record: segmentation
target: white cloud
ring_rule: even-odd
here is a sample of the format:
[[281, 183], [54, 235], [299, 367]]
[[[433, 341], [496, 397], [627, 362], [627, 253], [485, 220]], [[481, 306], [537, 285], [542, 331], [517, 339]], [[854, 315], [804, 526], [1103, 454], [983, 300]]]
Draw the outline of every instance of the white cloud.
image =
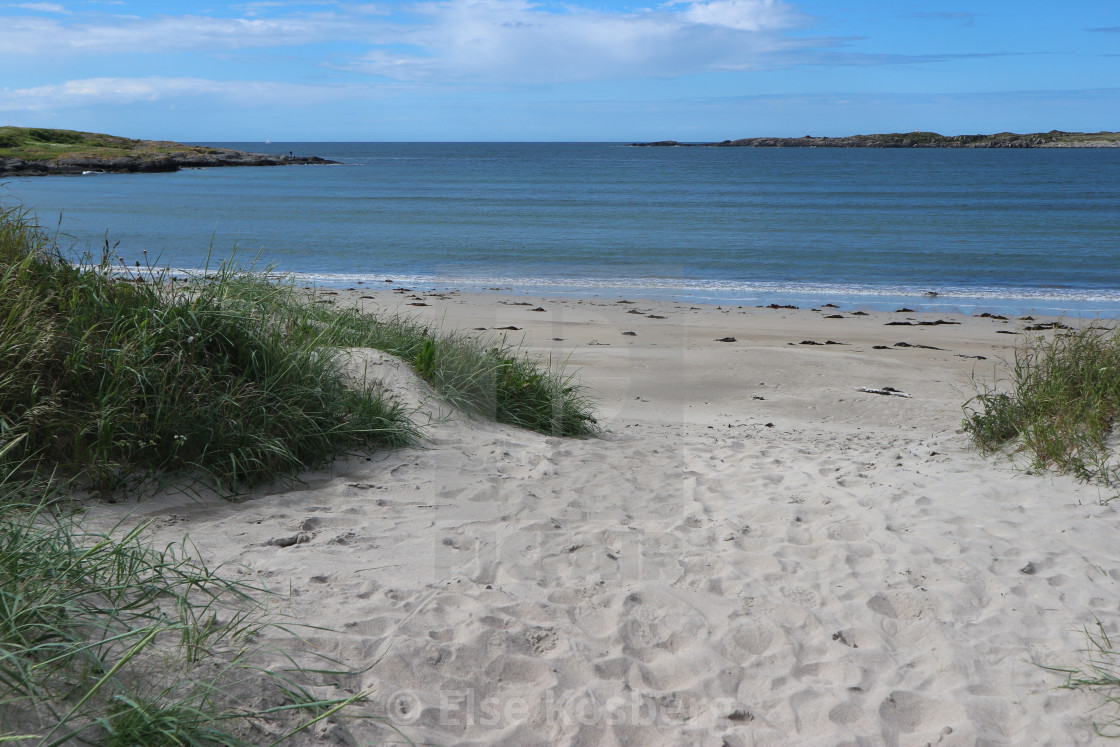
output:
[[632, 11], [594, 10], [570, 5], [544, 6], [525, 0], [438, 0], [395, 6], [372, 3], [338, 3], [321, 12], [286, 12], [279, 0], [259, 0], [242, 5], [240, 17], [201, 15], [126, 17], [101, 14], [71, 18], [36, 16], [0, 17], [0, 54], [32, 59], [37, 55], [73, 55], [88, 61], [116, 54], [195, 52], [202, 54], [236, 50], [290, 48], [325, 42], [364, 44], [366, 52], [350, 52], [351, 58], [330, 58], [331, 67], [404, 81], [477, 81], [491, 83], [536, 83], [676, 76], [712, 70], [750, 70], [788, 64], [794, 51], [831, 45], [830, 40], [795, 38], [788, 34], [807, 19], [782, 0], [716, 0], [676, 1], [653, 9]]
[[389, 15], [393, 12], [389, 6], [381, 3], [346, 3], [339, 6], [342, 11], [364, 15]]
[[38, 12], [62, 14], [68, 14], [71, 12], [60, 4], [54, 3], [21, 3], [13, 4], [9, 7], [13, 7]]
[[160, 53], [189, 50], [213, 51], [290, 46], [340, 39], [353, 39], [361, 33], [352, 20], [328, 14], [274, 18], [237, 18], [201, 16], [109, 17], [67, 23], [57, 19], [26, 16], [0, 17], [0, 49], [4, 53], [21, 56], [48, 53], [108, 54], [149, 50]]
[[247, 16], [252, 17], [271, 10], [275, 8], [287, 7], [293, 4], [284, 0], [258, 0], [260, 1], [246, 3], [233, 6], [233, 9]]
[[[777, 0], [715, 0], [689, 3], [677, 11], [678, 2], [660, 10], [622, 13], [570, 8], [555, 13], [523, 0], [448, 0], [419, 4], [412, 9], [424, 18], [418, 26], [398, 26], [392, 38], [369, 39], [380, 46], [349, 67], [353, 70], [403, 79], [470, 79], [512, 82], [537, 82], [672, 76], [712, 69], [744, 69], [772, 64], [773, 55], [804, 45], [781, 34], [804, 21], [791, 7]], [[392, 43], [409, 47], [408, 54], [389, 47]]]
[[769, 30], [782, 30], [796, 23], [798, 17], [787, 4], [774, 0], [712, 0], [708, 2], [691, 2], [682, 15], [690, 21], [695, 23], [753, 32]]
[[146, 77], [142, 78], [95, 78], [72, 80], [61, 84], [24, 88], [0, 88], [0, 111], [17, 112], [33, 112], [88, 107], [121, 106], [146, 102], [204, 97], [210, 100], [218, 98], [246, 107], [295, 104], [301, 106], [331, 100], [341, 100], [356, 94], [356, 86], [315, 86], [275, 82], [241, 81], [222, 81], [185, 77]]

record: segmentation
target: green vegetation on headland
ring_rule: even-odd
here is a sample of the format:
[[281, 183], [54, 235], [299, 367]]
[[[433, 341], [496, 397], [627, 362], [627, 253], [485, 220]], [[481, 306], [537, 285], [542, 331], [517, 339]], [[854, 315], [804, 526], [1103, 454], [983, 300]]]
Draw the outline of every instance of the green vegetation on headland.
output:
[[1082, 133], [1053, 130], [1046, 133], [1020, 134], [1006, 132], [986, 135], [968, 135], [946, 136], [930, 132], [895, 133], [836, 137], [820, 137], [806, 136], [794, 138], [761, 137], [705, 143], [681, 143], [674, 140], [631, 144], [635, 146], [690, 147], [826, 147], [849, 148], [1047, 148], [1070, 147], [1120, 147], [1120, 132]]
[[[144, 542], [146, 526], [100, 532], [88, 529], [72, 514], [80, 489], [106, 497], [162, 485], [192, 489], [208, 484], [225, 493], [291, 475], [354, 451], [414, 443], [420, 430], [376, 382], [353, 380], [343, 347], [377, 347], [402, 356], [447, 399], [477, 414], [557, 435], [590, 435], [596, 429], [590, 406], [570, 377], [499, 341], [444, 333], [404, 318], [377, 319], [354, 309], [335, 309], [286, 283], [269, 282], [264, 275], [223, 267], [208, 277], [182, 281], [113, 263], [107, 247], [100, 262], [70, 263], [27, 214], [16, 207], [0, 209], [0, 741], [43, 747], [77, 743], [110, 746], [275, 744], [318, 722], [370, 717], [361, 674], [292, 643], [298, 640], [265, 614], [267, 591], [206, 565], [185, 542], [159, 551]], [[284, 650], [261, 648], [271, 635]]]
[[287, 156], [249, 153], [230, 149], [185, 145], [168, 141], [139, 140], [109, 135], [67, 130], [0, 126], [0, 174], [35, 175], [58, 174], [78, 174], [90, 171], [119, 172], [170, 172], [185, 168], [202, 168], [228, 166], [262, 166], [334, 163], [317, 157]]

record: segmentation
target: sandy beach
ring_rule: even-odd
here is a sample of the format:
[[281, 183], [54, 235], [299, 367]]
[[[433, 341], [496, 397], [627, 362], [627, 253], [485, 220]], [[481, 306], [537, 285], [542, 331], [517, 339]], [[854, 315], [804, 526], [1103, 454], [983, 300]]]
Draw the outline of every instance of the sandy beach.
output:
[[[295, 743], [364, 745], [409, 739], [418, 744], [598, 745], [1061, 745], [1093, 743], [1094, 696], [1058, 688], [1064, 677], [1045, 668], [1083, 664], [1084, 630], [1099, 620], [1116, 633], [1120, 578], [1117, 511], [1098, 488], [1050, 474], [1033, 474], [973, 450], [961, 429], [962, 405], [972, 394], [972, 376], [991, 382], [1004, 359], [1039, 320], [836, 308], [718, 307], [614, 298], [540, 298], [508, 293], [441, 293], [385, 286], [325, 293], [320, 300], [415, 316], [442, 327], [505, 335], [531, 353], [567, 364], [598, 404], [602, 438], [571, 441], [456, 415], [397, 361], [375, 351], [351, 351], [354, 374], [381, 379], [426, 422], [424, 446], [346, 459], [293, 485], [257, 491], [235, 502], [173, 494], [92, 508], [89, 519], [99, 524], [151, 520], [157, 545], [189, 537], [207, 560], [277, 592], [276, 610], [312, 627], [300, 632], [311, 648], [353, 668], [346, 687], [374, 691], [366, 712], [385, 719], [320, 725]], [[264, 644], [290, 647], [279, 630]]]

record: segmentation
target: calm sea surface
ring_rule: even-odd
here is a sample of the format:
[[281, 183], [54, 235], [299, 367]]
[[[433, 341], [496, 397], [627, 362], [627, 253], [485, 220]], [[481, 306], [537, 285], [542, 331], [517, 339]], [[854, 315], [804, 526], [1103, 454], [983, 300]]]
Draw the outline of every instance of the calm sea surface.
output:
[[609, 144], [513, 144], [229, 143], [244, 150], [321, 156], [343, 162], [341, 166], [209, 169], [163, 174], [9, 179], [2, 189], [36, 212], [42, 225], [58, 229], [74, 252], [99, 251], [106, 238], [129, 263], [147, 256], [174, 268], [200, 269], [232, 254], [304, 276], [322, 285], [344, 286], [393, 280], [425, 287], [498, 288], [573, 295], [595, 294], [737, 304], [791, 303], [976, 310], [1120, 315], [1120, 149], [972, 150], [636, 148]]

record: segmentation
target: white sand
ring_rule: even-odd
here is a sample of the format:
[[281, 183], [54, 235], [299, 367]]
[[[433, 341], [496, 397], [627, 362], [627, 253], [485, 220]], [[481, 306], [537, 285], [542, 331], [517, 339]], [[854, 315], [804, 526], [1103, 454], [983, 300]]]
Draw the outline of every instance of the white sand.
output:
[[[368, 712], [385, 716], [415, 743], [543, 745], [814, 744], [1093, 744], [1093, 696], [1057, 688], [1064, 678], [1039, 666], [1076, 666], [1086, 642], [1081, 630], [1099, 618], [1115, 633], [1120, 572], [1116, 508], [1100, 505], [1100, 491], [1059, 476], [1033, 475], [973, 452], [959, 428], [972, 371], [991, 380], [998, 356], [1007, 354], [1024, 322], [898, 313], [690, 307], [686, 304], [397, 293], [384, 289], [365, 302], [378, 309], [409, 311], [457, 328], [516, 326], [530, 351], [567, 359], [600, 402], [604, 438], [569, 441], [459, 417], [431, 425], [425, 449], [385, 451], [307, 476], [306, 484], [229, 503], [171, 496], [140, 504], [98, 507], [95, 517], [158, 518], [155, 537], [167, 543], [188, 534], [208, 560], [244, 565], [240, 573], [281, 593], [281, 608], [296, 620], [335, 631], [304, 631], [309, 644], [363, 672], [347, 685], [375, 691]], [[358, 352], [356, 366], [386, 377], [405, 398], [426, 397], [424, 387], [384, 355]], [[351, 724], [357, 745], [401, 739], [382, 721]], [[340, 730], [325, 726], [306, 738], [310, 744], [341, 741]], [[860, 393], [858, 387], [898, 388], [911, 398]], [[301, 534], [309, 541], [280, 548], [269, 541]], [[962, 324], [917, 326], [939, 318]]]

